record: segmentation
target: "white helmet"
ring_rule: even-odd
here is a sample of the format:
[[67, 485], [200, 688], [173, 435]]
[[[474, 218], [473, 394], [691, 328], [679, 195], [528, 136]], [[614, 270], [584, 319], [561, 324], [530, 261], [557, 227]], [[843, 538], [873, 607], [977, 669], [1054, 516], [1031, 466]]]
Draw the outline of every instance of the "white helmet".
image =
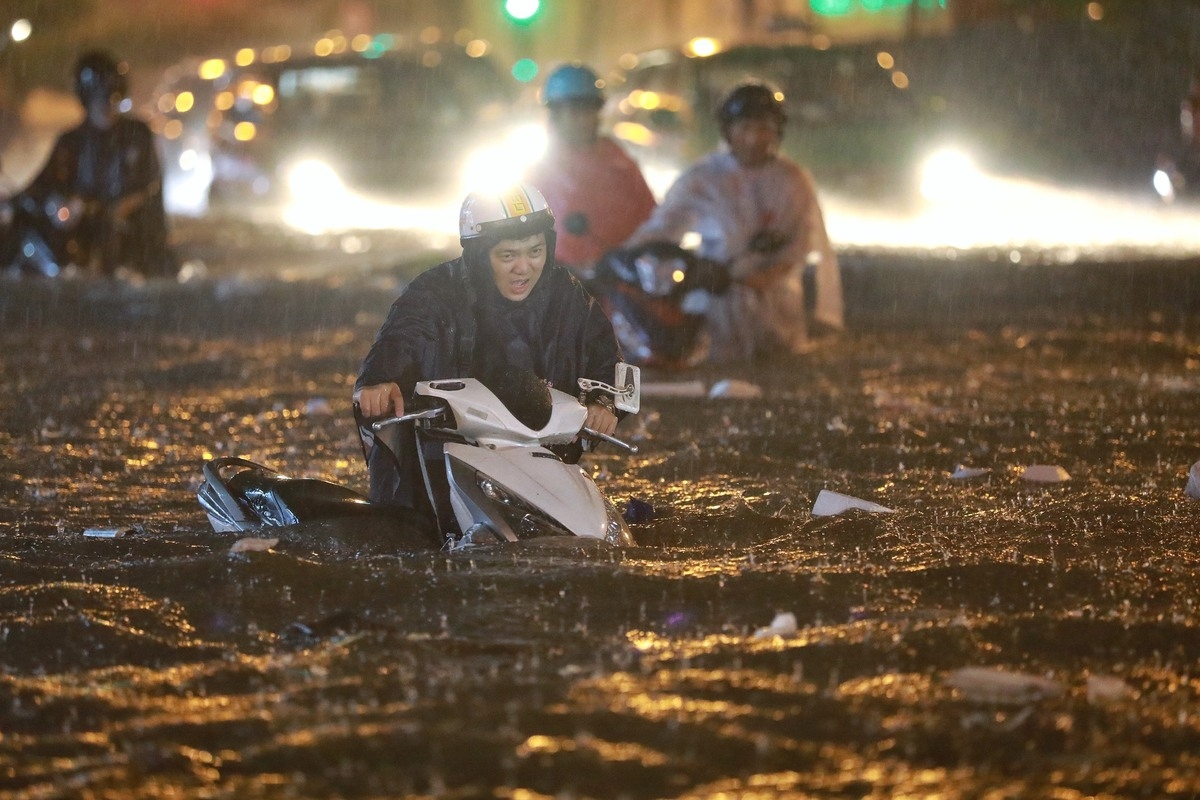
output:
[[464, 247], [471, 240], [485, 240], [493, 242], [503, 239], [521, 239], [552, 230], [554, 225], [554, 216], [543, 195], [535, 188], [527, 184], [519, 184], [499, 191], [473, 192], [466, 197], [461, 206], [459, 223], [460, 233], [460, 242]]

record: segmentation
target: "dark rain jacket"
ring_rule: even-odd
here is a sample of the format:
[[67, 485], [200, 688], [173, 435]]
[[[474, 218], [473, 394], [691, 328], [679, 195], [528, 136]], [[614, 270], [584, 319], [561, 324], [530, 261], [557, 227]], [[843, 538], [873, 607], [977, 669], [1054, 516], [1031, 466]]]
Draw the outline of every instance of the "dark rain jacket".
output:
[[[486, 251], [468, 249], [462, 257], [436, 266], [419, 275], [395, 301], [363, 363], [355, 388], [395, 381], [409, 402], [417, 381], [472, 377], [484, 380], [510, 370], [531, 371], [561, 392], [579, 394], [579, 377], [612, 383], [620, 352], [611, 323], [598, 304], [566, 269], [548, 264], [527, 299], [518, 302], [505, 299], [495, 287]], [[445, 528], [445, 511], [428, 507], [413, 439], [404, 436], [399, 453], [377, 446], [368, 426], [360, 425], [371, 481], [371, 501], [434, 511]], [[424, 454], [427, 461], [439, 457], [437, 446]]]
[[356, 387], [395, 381], [408, 399], [417, 381], [464, 377], [485, 377], [506, 367], [532, 371], [563, 392], [578, 394], [577, 380], [584, 377], [611, 383], [620, 353], [610, 322], [598, 304], [566, 270], [548, 265], [528, 298], [519, 302], [505, 300], [494, 287], [490, 273], [480, 276], [486, 264], [469, 271], [463, 257], [439, 265], [418, 276], [397, 299], [362, 365]]
[[[53, 195], [77, 196], [88, 202], [85, 220], [75, 235], [85, 254], [92, 249], [98, 250], [106, 272], [122, 262], [146, 274], [163, 274], [173, 271], [173, 258], [168, 248], [165, 213], [163, 207], [161, 166], [153, 134], [145, 122], [130, 116], [120, 115], [109, 129], [98, 128], [86, 121], [59, 136], [45, 166], [23, 193], [40, 202]], [[143, 194], [146, 198], [120, 231], [110, 224], [108, 213], [117, 202], [131, 194]]]

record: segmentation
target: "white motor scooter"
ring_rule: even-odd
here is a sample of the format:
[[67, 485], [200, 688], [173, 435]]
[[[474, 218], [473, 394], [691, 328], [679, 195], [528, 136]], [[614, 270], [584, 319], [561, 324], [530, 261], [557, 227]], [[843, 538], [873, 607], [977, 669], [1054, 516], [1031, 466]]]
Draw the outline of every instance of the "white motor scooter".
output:
[[[621, 513], [600, 491], [589, 474], [578, 465], [565, 463], [551, 448], [572, 443], [581, 435], [611, 443], [633, 453], [637, 447], [583, 427], [588, 412], [580, 398], [546, 386], [549, 419], [536, 430], [520, 420], [491, 389], [475, 378], [419, 382], [416, 386], [414, 404], [423, 406], [421, 410], [373, 423], [370, 429], [391, 449], [398, 453], [404, 423], [413, 422], [418, 437], [441, 442], [443, 477], [421, 462], [433, 508], [449, 506], [453, 520], [439, 520], [440, 532], [451, 549], [473, 544], [512, 542], [549, 536], [569, 536], [601, 540], [621, 547], [635, 544]], [[217, 531], [239, 531], [296, 524], [310, 520], [356, 516], [383, 511], [356, 492], [321, 480], [288, 478], [247, 460], [224, 457], [206, 463], [198, 499]], [[598, 391], [611, 395], [617, 409], [636, 414], [640, 405], [640, 371], [635, 365], [617, 364], [614, 386], [581, 378], [582, 394]]]

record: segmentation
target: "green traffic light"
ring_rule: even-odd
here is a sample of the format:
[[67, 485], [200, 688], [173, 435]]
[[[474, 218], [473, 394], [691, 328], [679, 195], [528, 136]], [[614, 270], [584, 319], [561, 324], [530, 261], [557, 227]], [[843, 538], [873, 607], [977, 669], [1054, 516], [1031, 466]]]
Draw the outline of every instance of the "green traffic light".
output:
[[504, 5], [505, 12], [512, 20], [520, 22], [527, 22], [532, 20], [541, 10], [541, 0], [505, 0]]
[[809, 0], [810, 7], [814, 13], [824, 16], [845, 16], [857, 11], [873, 14], [916, 5], [920, 8], [926, 10], [936, 9], [945, 10], [948, 0]]

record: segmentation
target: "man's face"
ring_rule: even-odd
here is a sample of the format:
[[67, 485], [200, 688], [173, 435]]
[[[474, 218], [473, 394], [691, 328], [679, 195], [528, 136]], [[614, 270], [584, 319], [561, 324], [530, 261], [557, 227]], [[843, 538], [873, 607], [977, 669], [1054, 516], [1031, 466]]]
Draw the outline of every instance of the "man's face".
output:
[[115, 95], [105, 95], [101, 93], [94, 93], [89, 97], [85, 107], [85, 113], [90, 124], [97, 128], [106, 130], [112, 126], [118, 116], [119, 110], [118, 105], [119, 97]]
[[523, 239], [510, 239], [502, 240], [492, 247], [488, 253], [496, 287], [504, 298], [515, 301], [523, 301], [533, 289], [540, 277], [546, 264], [548, 254], [545, 234], [540, 233]]
[[778, 121], [770, 117], [751, 117], [734, 120], [727, 128], [726, 135], [731, 151], [741, 166], [750, 167], [761, 166], [775, 157], [780, 144], [782, 131]]
[[553, 104], [549, 109], [549, 116], [551, 132], [557, 139], [568, 146], [583, 146], [590, 145], [596, 140], [599, 122], [599, 108], [594, 102], [567, 102]]

